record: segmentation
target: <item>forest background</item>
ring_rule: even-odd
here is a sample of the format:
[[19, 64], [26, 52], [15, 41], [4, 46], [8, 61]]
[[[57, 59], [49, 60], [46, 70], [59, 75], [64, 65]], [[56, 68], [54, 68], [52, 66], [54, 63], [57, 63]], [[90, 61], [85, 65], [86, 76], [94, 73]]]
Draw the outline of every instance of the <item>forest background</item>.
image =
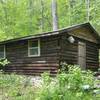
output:
[[[0, 41], [1, 41], [18, 37], [20, 37], [35, 34], [42, 33], [48, 31], [52, 31], [52, 11], [53, 11], [51, 6], [52, 0], [0, 0]], [[57, 0], [57, 8], [58, 24], [59, 28], [62, 28], [78, 24], [88, 22], [90, 22], [98, 32], [99, 34], [100, 32], [100, 0]]]

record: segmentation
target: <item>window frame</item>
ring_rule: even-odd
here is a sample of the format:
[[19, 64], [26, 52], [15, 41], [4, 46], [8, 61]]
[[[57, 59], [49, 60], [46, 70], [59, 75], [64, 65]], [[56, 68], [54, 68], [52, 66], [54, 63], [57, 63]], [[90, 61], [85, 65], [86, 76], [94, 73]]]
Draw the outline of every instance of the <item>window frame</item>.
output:
[[[40, 39], [36, 39], [32, 40], [28, 40], [28, 57], [35, 57], [40, 56]], [[30, 44], [33, 40], [33, 42], [36, 41], [38, 42], [38, 48], [37, 46], [38, 50], [38, 54], [36, 55], [31, 55], [30, 53], [30, 49], [35, 48], [37, 47], [30, 47]]]
[[4, 53], [3, 57], [0, 57], [0, 59], [5, 59], [6, 57], [6, 46], [4, 45], [0, 45], [3, 46], [3, 55]]

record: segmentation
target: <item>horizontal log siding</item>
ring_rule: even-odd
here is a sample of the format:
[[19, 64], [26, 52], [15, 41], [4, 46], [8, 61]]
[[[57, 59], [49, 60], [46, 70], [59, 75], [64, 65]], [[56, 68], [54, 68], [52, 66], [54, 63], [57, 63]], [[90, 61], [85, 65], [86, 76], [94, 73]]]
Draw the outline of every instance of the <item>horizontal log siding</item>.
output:
[[78, 45], [76, 40], [75, 43], [69, 43], [68, 39], [68, 35], [67, 37], [66, 34], [62, 36], [61, 43], [60, 57], [60, 61], [65, 62], [68, 64], [77, 64], [77, 60], [78, 50]]
[[81, 41], [86, 42], [86, 68], [89, 69], [94, 70], [94, 71], [98, 69], [99, 65], [99, 50], [97, 44], [91, 42], [81, 39], [74, 37], [75, 38], [75, 42], [73, 43], [69, 43], [68, 39], [67, 41], [68, 36], [65, 34], [62, 36], [61, 42], [60, 40], [61, 45], [60, 43], [61, 46], [60, 53], [59, 52], [60, 58], [60, 62], [65, 62], [69, 64], [78, 64], [78, 42]]
[[95, 43], [87, 42], [86, 45], [86, 64], [88, 69], [94, 70], [94, 71], [98, 69], [99, 65], [99, 51], [98, 47]]
[[58, 54], [59, 50], [58, 42], [58, 38], [56, 35], [55, 37], [41, 38], [40, 41], [41, 41], [40, 44], [41, 46], [40, 51], [41, 55], [37, 57], [28, 57], [28, 40], [24, 41], [14, 42], [6, 45], [6, 53], [7, 59], [12, 63], [7, 66], [5, 71], [8, 72], [15, 72], [21, 74], [30, 74], [39, 75], [45, 71], [50, 71], [51, 74], [53, 74], [57, 73], [57, 71], [59, 64]]

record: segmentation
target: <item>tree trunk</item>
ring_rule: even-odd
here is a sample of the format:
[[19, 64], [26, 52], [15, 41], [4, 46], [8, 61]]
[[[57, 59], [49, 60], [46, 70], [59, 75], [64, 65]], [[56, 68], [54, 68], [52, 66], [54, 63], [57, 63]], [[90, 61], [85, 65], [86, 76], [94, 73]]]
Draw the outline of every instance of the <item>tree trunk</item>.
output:
[[86, 0], [86, 4], [87, 14], [87, 19], [86, 17], [88, 23], [90, 20], [90, 0]]
[[53, 31], [57, 31], [58, 29], [58, 22], [57, 9], [57, 1], [56, 0], [52, 0], [52, 14], [53, 26]]
[[29, 0], [29, 23], [30, 27], [29, 25], [30, 29], [30, 32], [32, 35], [33, 31], [32, 27], [33, 29], [32, 25], [33, 27], [32, 23], [33, 24], [32, 22], [33, 12], [33, 7], [34, 9], [33, 4], [33, 0]]

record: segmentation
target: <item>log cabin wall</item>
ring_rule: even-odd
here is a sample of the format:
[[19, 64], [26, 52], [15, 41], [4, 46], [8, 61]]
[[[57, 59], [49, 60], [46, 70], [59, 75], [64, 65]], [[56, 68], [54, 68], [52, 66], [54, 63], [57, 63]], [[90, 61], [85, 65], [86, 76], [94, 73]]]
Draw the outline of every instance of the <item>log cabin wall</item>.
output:
[[99, 49], [97, 44], [90, 42], [86, 42], [86, 63], [87, 69], [92, 69], [90, 70], [96, 71], [99, 67]]
[[7, 44], [6, 45], [6, 55], [7, 59], [11, 62], [6, 68], [5, 71], [8, 72], [15, 72], [21, 74], [21, 73], [24, 74], [30, 74], [39, 75], [43, 72], [46, 71], [50, 71], [51, 74], [55, 74], [57, 71], [59, 64], [58, 66], [59, 62], [59, 58], [58, 54], [59, 50], [58, 36], [54, 36], [52, 37], [48, 37], [40, 38], [40, 56], [34, 57], [28, 57], [28, 40], [20, 41]]
[[78, 48], [78, 43], [76, 39], [74, 43], [70, 43], [68, 40], [69, 35], [68, 37], [67, 33], [64, 33], [61, 37], [60, 43], [61, 49], [59, 54], [60, 58], [60, 62], [66, 62], [68, 64], [77, 64], [78, 60], [77, 62]]
[[[86, 44], [86, 69], [89, 69], [93, 71], [97, 71], [99, 67], [99, 49], [97, 44], [83, 39], [77, 38], [78, 43], [79, 42], [82, 42]], [[82, 51], [82, 53], [83, 53], [83, 52]]]
[[[39, 39], [40, 39], [40, 56], [34, 57], [28, 57], [28, 40], [22, 40], [20, 39], [16, 42], [12, 41], [8, 43], [7, 41], [3, 43], [6, 43], [6, 55], [7, 59], [11, 62], [5, 70], [7, 72], [16, 72], [16, 73], [40, 75], [42, 72], [46, 71], [50, 71], [51, 74], [56, 74], [59, 67], [59, 63], [61, 62], [65, 62], [68, 64], [78, 64], [79, 52], [79, 42], [82, 42], [86, 43], [86, 68], [94, 70], [98, 70], [97, 69], [99, 65], [98, 63], [99, 61], [98, 55], [99, 56], [99, 51], [97, 44], [99, 44], [99, 40], [92, 34], [95, 34], [93, 30], [88, 27], [84, 26], [77, 26], [79, 27], [72, 28], [68, 28], [68, 29], [57, 32], [56, 33], [56, 34], [52, 32], [48, 34], [43, 36], [41, 35]], [[75, 40], [75, 42], [74, 43], [70, 43], [68, 40], [68, 38], [69, 36], [73, 36]], [[29, 39], [27, 38], [21, 38], [24, 39]], [[51, 33], [53, 34], [55, 35], [51, 35]], [[61, 34], [58, 33], [62, 32], [61, 33]], [[44, 37], [45, 36], [47, 37]], [[92, 42], [89, 42], [90, 41]]]
[[97, 70], [99, 66], [99, 48], [97, 44], [98, 44], [98, 42], [95, 36], [93, 31], [87, 26], [88, 27], [75, 28], [77, 29], [69, 30], [68, 32], [69, 34], [75, 36], [76, 38], [77, 43], [82, 42], [86, 44], [86, 69]]
[[99, 68], [99, 49], [97, 44], [92, 42], [90, 42], [86, 40], [75, 37], [74, 36], [75, 42], [74, 43], [70, 43], [68, 40], [68, 36], [69, 38], [68, 33], [67, 35], [66, 33], [62, 35], [62, 39], [60, 41], [60, 45], [61, 47], [59, 55], [60, 57], [60, 62], [66, 62], [68, 64], [78, 64], [78, 55], [79, 57], [78, 52], [78, 46], [79, 44], [77, 43], [82, 42], [86, 44], [86, 69], [89, 69], [95, 71]]

